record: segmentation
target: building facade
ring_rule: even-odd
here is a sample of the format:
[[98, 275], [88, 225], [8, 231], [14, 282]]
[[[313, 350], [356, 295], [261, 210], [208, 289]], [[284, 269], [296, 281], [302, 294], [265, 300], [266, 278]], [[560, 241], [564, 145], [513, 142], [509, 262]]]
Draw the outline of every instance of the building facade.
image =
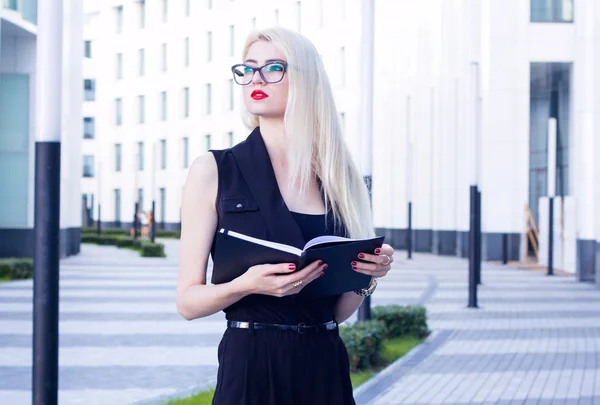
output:
[[[37, 127], [36, 112], [36, 72], [37, 0], [3, 0], [0, 6], [0, 170], [3, 174], [0, 179], [0, 257], [31, 257], [34, 249], [34, 203], [35, 143]], [[63, 103], [61, 167], [60, 254], [64, 256], [78, 253], [80, 240], [79, 231], [81, 226], [80, 209], [81, 109], [82, 90], [80, 85], [82, 49], [81, 44], [81, 18], [82, 8], [77, 0], [65, 0], [63, 57]]]
[[[408, 223], [407, 202], [412, 202], [413, 245], [417, 251], [466, 257], [469, 223], [469, 187], [477, 183], [482, 193], [483, 260], [501, 259], [504, 240], [510, 260], [547, 262], [548, 127], [556, 128], [555, 268], [578, 274], [580, 280], [600, 279], [600, 169], [594, 156], [600, 156], [599, 109], [600, 76], [594, 72], [600, 55], [600, 7], [592, 0], [400, 0], [375, 2], [373, 173], [373, 212], [377, 228], [395, 248], [406, 248]], [[361, 146], [364, 135], [361, 129], [361, 0], [210, 1], [172, 0], [91, 1], [86, 2], [86, 49], [90, 49], [84, 85], [93, 91], [93, 99], [84, 102], [85, 119], [94, 139], [84, 139], [84, 195], [91, 219], [96, 221], [99, 203], [104, 225], [130, 227], [136, 202], [147, 213], [155, 200], [158, 227], [170, 229], [179, 227], [181, 192], [191, 160], [211, 148], [227, 147], [246, 138], [248, 132], [240, 120], [240, 89], [233, 84], [229, 67], [240, 60], [244, 39], [250, 30], [278, 24], [301, 32], [314, 42], [323, 58], [334, 88], [346, 140], [357, 161], [362, 163]]]

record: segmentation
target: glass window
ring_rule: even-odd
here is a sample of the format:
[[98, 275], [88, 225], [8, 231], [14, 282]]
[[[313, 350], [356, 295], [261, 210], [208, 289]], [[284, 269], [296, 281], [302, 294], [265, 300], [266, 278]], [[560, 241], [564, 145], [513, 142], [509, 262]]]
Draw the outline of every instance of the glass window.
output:
[[167, 45], [168, 44], [164, 43], [161, 45], [162, 65], [162, 70], [163, 72], [167, 71]]
[[279, 11], [277, 8], [274, 12], [275, 25], [278, 25], [279, 23]]
[[539, 223], [538, 203], [540, 197], [547, 195], [548, 171], [548, 131], [550, 119], [556, 119], [557, 140], [556, 145], [556, 177], [555, 188], [557, 196], [569, 195], [569, 151], [571, 119], [570, 115], [571, 105], [571, 81], [572, 63], [565, 63], [540, 62], [531, 64], [530, 71], [530, 114], [529, 203], [535, 222]]
[[116, 20], [116, 32], [118, 33], [122, 33], [123, 27], [123, 6], [119, 6], [115, 8]]
[[144, 170], [144, 142], [141, 142], [141, 141], [137, 143], [138, 151], [138, 170], [140, 171]]
[[301, 32], [302, 22], [301, 16], [302, 10], [302, 8], [301, 1], [297, 1], [296, 4], [296, 13], [297, 21], [296, 23], [298, 32]]
[[230, 25], [229, 28], [230, 44], [230, 48], [229, 50], [230, 56], [234, 56], [235, 50], [235, 29], [234, 25]]
[[138, 188], [137, 193], [137, 198], [138, 208], [139, 212], [144, 212], [144, 197], [143, 188]]
[[139, 74], [140, 76], [144, 76], [145, 74], [145, 49], [143, 48], [141, 49], [139, 49], [139, 56], [138, 54], [139, 60]]
[[116, 56], [116, 78], [118, 79], [122, 79], [123, 77], [123, 55], [122, 53], [118, 53]]
[[138, 123], [143, 124], [141, 123], [145, 123], [145, 97], [144, 95], [140, 95], [139, 97], [138, 95]]
[[189, 67], [190, 63], [190, 41], [189, 37], [186, 37], [184, 40], [184, 65], [185, 67]]
[[227, 133], [228, 139], [229, 148], [230, 147], [232, 147], [234, 142], [233, 132], [229, 132]]
[[346, 58], [345, 53], [345, 47], [341, 47], [339, 53], [339, 58], [340, 74], [339, 81], [340, 79], [340, 83], [343, 87], [345, 84], [345, 80], [346, 76], [345, 67], [346, 66], [345, 59]]
[[205, 143], [206, 151], [209, 151], [211, 148], [211, 136], [210, 134], [206, 134], [205, 137]]
[[145, 0], [138, 0], [138, 5], [139, 3], [138, 10], [138, 18], [139, 16], [138, 25], [140, 29], [146, 28], [145, 27], [145, 21], [146, 7]]
[[531, 0], [530, 6], [531, 8], [531, 22], [573, 22], [574, 11], [573, 8], [573, 0]]
[[114, 191], [115, 205], [115, 221], [118, 227], [119, 224], [120, 226], [121, 216], [121, 196], [120, 189], [115, 189]]
[[92, 117], [84, 117], [84, 139], [94, 139], [95, 135], [95, 119]]
[[183, 89], [183, 116], [184, 118], [188, 118], [190, 113], [189, 105], [190, 101], [190, 94], [189, 87], [187, 87]]
[[163, 229], [165, 224], [166, 218], [166, 189], [164, 188], [160, 188], [159, 192], [160, 196], [160, 218], [161, 226]]
[[84, 82], [84, 100], [87, 101], [95, 101], [95, 80], [93, 79], [85, 79]]
[[212, 87], [210, 83], [207, 83], [205, 89], [205, 98], [206, 96], [205, 105], [205, 112], [206, 116], [211, 114], [212, 94]]
[[84, 155], [83, 158], [83, 177], [90, 178], [94, 177], [94, 156], [90, 155]]
[[234, 109], [234, 86], [233, 79], [229, 79], [228, 81], [228, 85], [229, 89], [228, 88], [229, 96], [229, 105], [228, 107], [230, 111], [233, 111]]
[[183, 138], [183, 143], [182, 147], [183, 151], [183, 167], [188, 169], [189, 165], [189, 140], [188, 136]]
[[164, 139], [160, 140], [161, 163], [161, 169], [166, 169], [167, 161], [166, 141], [167, 140]]
[[162, 0], [162, 19], [163, 23], [166, 23], [168, 20], [168, 0]]
[[118, 126], [122, 125], [122, 100], [121, 98], [117, 98], [115, 101], [115, 114], [116, 125]]
[[208, 9], [210, 10], [211, 8], [212, 10], [213, 4], [212, 0], [206, 0], [207, 8]]
[[208, 31], [210, 32], [207, 32], [206, 41], [207, 39], [207, 61], [209, 61], [209, 63], [212, 59], [212, 32]]
[[91, 42], [90, 40], [86, 40], [84, 43], [84, 53], [86, 58], [90, 58], [92, 57]]
[[115, 170], [116, 172], [120, 172], [121, 170], [122, 156], [122, 148], [121, 144], [115, 144]]
[[166, 121], [167, 119], [167, 93], [168, 92], [165, 91], [161, 92], [161, 119], [162, 121]]
[[190, 16], [191, 12], [191, 0], [185, 0], [185, 16]]

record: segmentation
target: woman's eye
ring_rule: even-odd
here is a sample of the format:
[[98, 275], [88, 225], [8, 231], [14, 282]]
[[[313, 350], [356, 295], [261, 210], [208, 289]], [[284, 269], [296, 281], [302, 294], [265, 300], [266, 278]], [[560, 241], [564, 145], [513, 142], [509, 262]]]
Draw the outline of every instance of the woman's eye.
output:
[[267, 66], [267, 70], [270, 71], [283, 71], [283, 65], [279, 64], [275, 64]]
[[244, 74], [247, 74], [252, 72], [252, 69], [248, 67], [244, 67]]

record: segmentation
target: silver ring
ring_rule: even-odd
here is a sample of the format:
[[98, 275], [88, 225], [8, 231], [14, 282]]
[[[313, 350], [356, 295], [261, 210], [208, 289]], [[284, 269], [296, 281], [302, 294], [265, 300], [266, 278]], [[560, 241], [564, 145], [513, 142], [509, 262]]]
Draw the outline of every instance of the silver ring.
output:
[[301, 280], [299, 280], [295, 282], [291, 285], [295, 288], [296, 288], [303, 284], [303, 281]]
[[391, 258], [387, 255], [381, 255], [384, 256], [387, 258], [387, 262], [382, 262], [381, 264], [385, 266], [386, 265], [390, 264], [391, 260]]

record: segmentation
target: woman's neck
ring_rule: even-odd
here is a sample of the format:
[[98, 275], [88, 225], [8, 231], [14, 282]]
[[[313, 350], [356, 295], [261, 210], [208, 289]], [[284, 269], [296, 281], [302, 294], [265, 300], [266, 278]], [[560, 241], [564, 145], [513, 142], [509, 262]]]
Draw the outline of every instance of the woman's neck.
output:
[[286, 163], [286, 145], [285, 128], [283, 119], [276, 119], [260, 117], [259, 122], [261, 135], [274, 166], [283, 167], [287, 166]]

